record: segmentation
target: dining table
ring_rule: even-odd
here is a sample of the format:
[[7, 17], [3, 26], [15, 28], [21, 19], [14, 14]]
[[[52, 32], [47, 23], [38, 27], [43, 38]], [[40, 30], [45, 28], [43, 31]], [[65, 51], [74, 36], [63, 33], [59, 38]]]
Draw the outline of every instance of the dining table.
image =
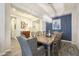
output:
[[37, 41], [40, 43], [44, 44], [48, 46], [47, 48], [48, 56], [50, 56], [50, 52], [51, 44], [54, 42], [56, 35], [52, 34], [52, 36], [48, 37], [44, 35], [37, 36]]

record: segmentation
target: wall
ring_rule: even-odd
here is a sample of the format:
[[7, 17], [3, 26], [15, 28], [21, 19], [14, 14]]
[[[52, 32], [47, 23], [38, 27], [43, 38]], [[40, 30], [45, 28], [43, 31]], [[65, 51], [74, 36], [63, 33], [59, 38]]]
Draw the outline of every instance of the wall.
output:
[[5, 42], [6, 40], [5, 45], [5, 49], [6, 51], [10, 51], [11, 49], [11, 22], [10, 13], [11, 9], [10, 11], [11, 7], [11, 5], [9, 4], [5, 4], [5, 40], [6, 38]]
[[72, 25], [71, 21], [72, 23], [71, 14], [66, 14], [68, 15], [57, 16], [52, 19], [55, 20], [61, 19], [61, 30], [53, 30], [52, 25], [52, 23], [46, 23], [46, 31], [48, 34], [49, 29], [51, 32], [58, 31], [63, 32], [63, 40], [71, 41], [72, 39], [72, 28], [71, 23]]
[[[52, 18], [55, 20], [60, 19], [61, 19], [61, 30], [56, 30], [59, 31], [63, 32], [63, 40], [72, 41], [72, 18], [71, 20], [72, 14], [66, 14], [68, 15], [64, 15]], [[54, 29], [53, 31], [55, 31]]]
[[78, 19], [77, 23], [78, 27], [77, 28], [78, 32], [77, 33], [77, 39], [78, 37], [77, 42], [77, 46], [79, 49], [79, 5], [78, 3], [77, 10], [77, 19], [78, 17], [77, 21]]
[[4, 53], [8, 51], [9, 51], [10, 47], [10, 18], [9, 20], [10, 16], [9, 18], [10, 14], [9, 16], [10, 12], [9, 14], [10, 11], [9, 6], [11, 5], [7, 4], [0, 3], [0, 34], [1, 32], [0, 37], [0, 55], [6, 54]]
[[77, 7], [75, 7], [72, 11], [72, 43], [77, 45], [78, 33], [77, 35], [78, 31], [78, 14]]
[[49, 29], [51, 33], [52, 31], [52, 23], [47, 23], [46, 21], [46, 33], [50, 32], [49, 31]]
[[[32, 26], [31, 31], [33, 32], [37, 32], [42, 30], [39, 28], [41, 28], [40, 24], [40, 20], [36, 20], [38, 21], [32, 21]], [[30, 23], [30, 22], [29, 21], [29, 23]]]
[[16, 32], [16, 36], [14, 37], [19, 36], [20, 36], [21, 26], [21, 18], [18, 16], [16, 16], [16, 30], [15, 30]]
[[5, 4], [1, 4], [0, 2], [0, 34], [1, 32], [0, 37], [0, 56], [2, 54], [4, 50], [5, 40]]

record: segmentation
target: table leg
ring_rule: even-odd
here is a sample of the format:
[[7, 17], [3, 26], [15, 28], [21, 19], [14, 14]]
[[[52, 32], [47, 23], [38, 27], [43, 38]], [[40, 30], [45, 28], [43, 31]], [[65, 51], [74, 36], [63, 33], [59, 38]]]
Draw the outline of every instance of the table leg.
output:
[[48, 45], [48, 56], [50, 56], [50, 45]]

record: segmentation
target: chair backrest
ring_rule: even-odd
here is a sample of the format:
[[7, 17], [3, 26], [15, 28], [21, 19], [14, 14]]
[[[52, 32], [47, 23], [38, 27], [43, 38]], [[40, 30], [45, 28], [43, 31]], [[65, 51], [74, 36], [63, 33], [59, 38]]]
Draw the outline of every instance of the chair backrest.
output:
[[32, 51], [33, 56], [34, 55], [37, 53], [37, 38], [34, 38], [27, 40], [30, 47]]
[[57, 32], [55, 31], [54, 33], [58, 39], [61, 39], [62, 37], [63, 32]]
[[25, 38], [21, 36], [17, 37], [18, 40], [21, 48], [22, 54], [22, 56], [32, 56], [32, 52], [30, 47], [26, 39], [27, 38]]

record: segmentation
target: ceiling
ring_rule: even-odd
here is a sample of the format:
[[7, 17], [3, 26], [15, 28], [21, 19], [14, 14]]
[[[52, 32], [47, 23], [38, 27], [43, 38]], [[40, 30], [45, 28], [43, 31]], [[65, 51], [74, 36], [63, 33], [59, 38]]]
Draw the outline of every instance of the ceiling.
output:
[[63, 4], [65, 3], [13, 3], [12, 6], [13, 6], [28, 13], [34, 16], [41, 18], [45, 15], [50, 16], [48, 17], [53, 17], [59, 15], [61, 15], [67, 12], [70, 12], [75, 8], [77, 4], [69, 3]]
[[29, 20], [34, 21], [40, 20], [39, 19], [39, 18], [32, 15], [19, 10], [15, 8], [11, 8], [11, 15], [9, 16], [14, 17], [18, 17]]

